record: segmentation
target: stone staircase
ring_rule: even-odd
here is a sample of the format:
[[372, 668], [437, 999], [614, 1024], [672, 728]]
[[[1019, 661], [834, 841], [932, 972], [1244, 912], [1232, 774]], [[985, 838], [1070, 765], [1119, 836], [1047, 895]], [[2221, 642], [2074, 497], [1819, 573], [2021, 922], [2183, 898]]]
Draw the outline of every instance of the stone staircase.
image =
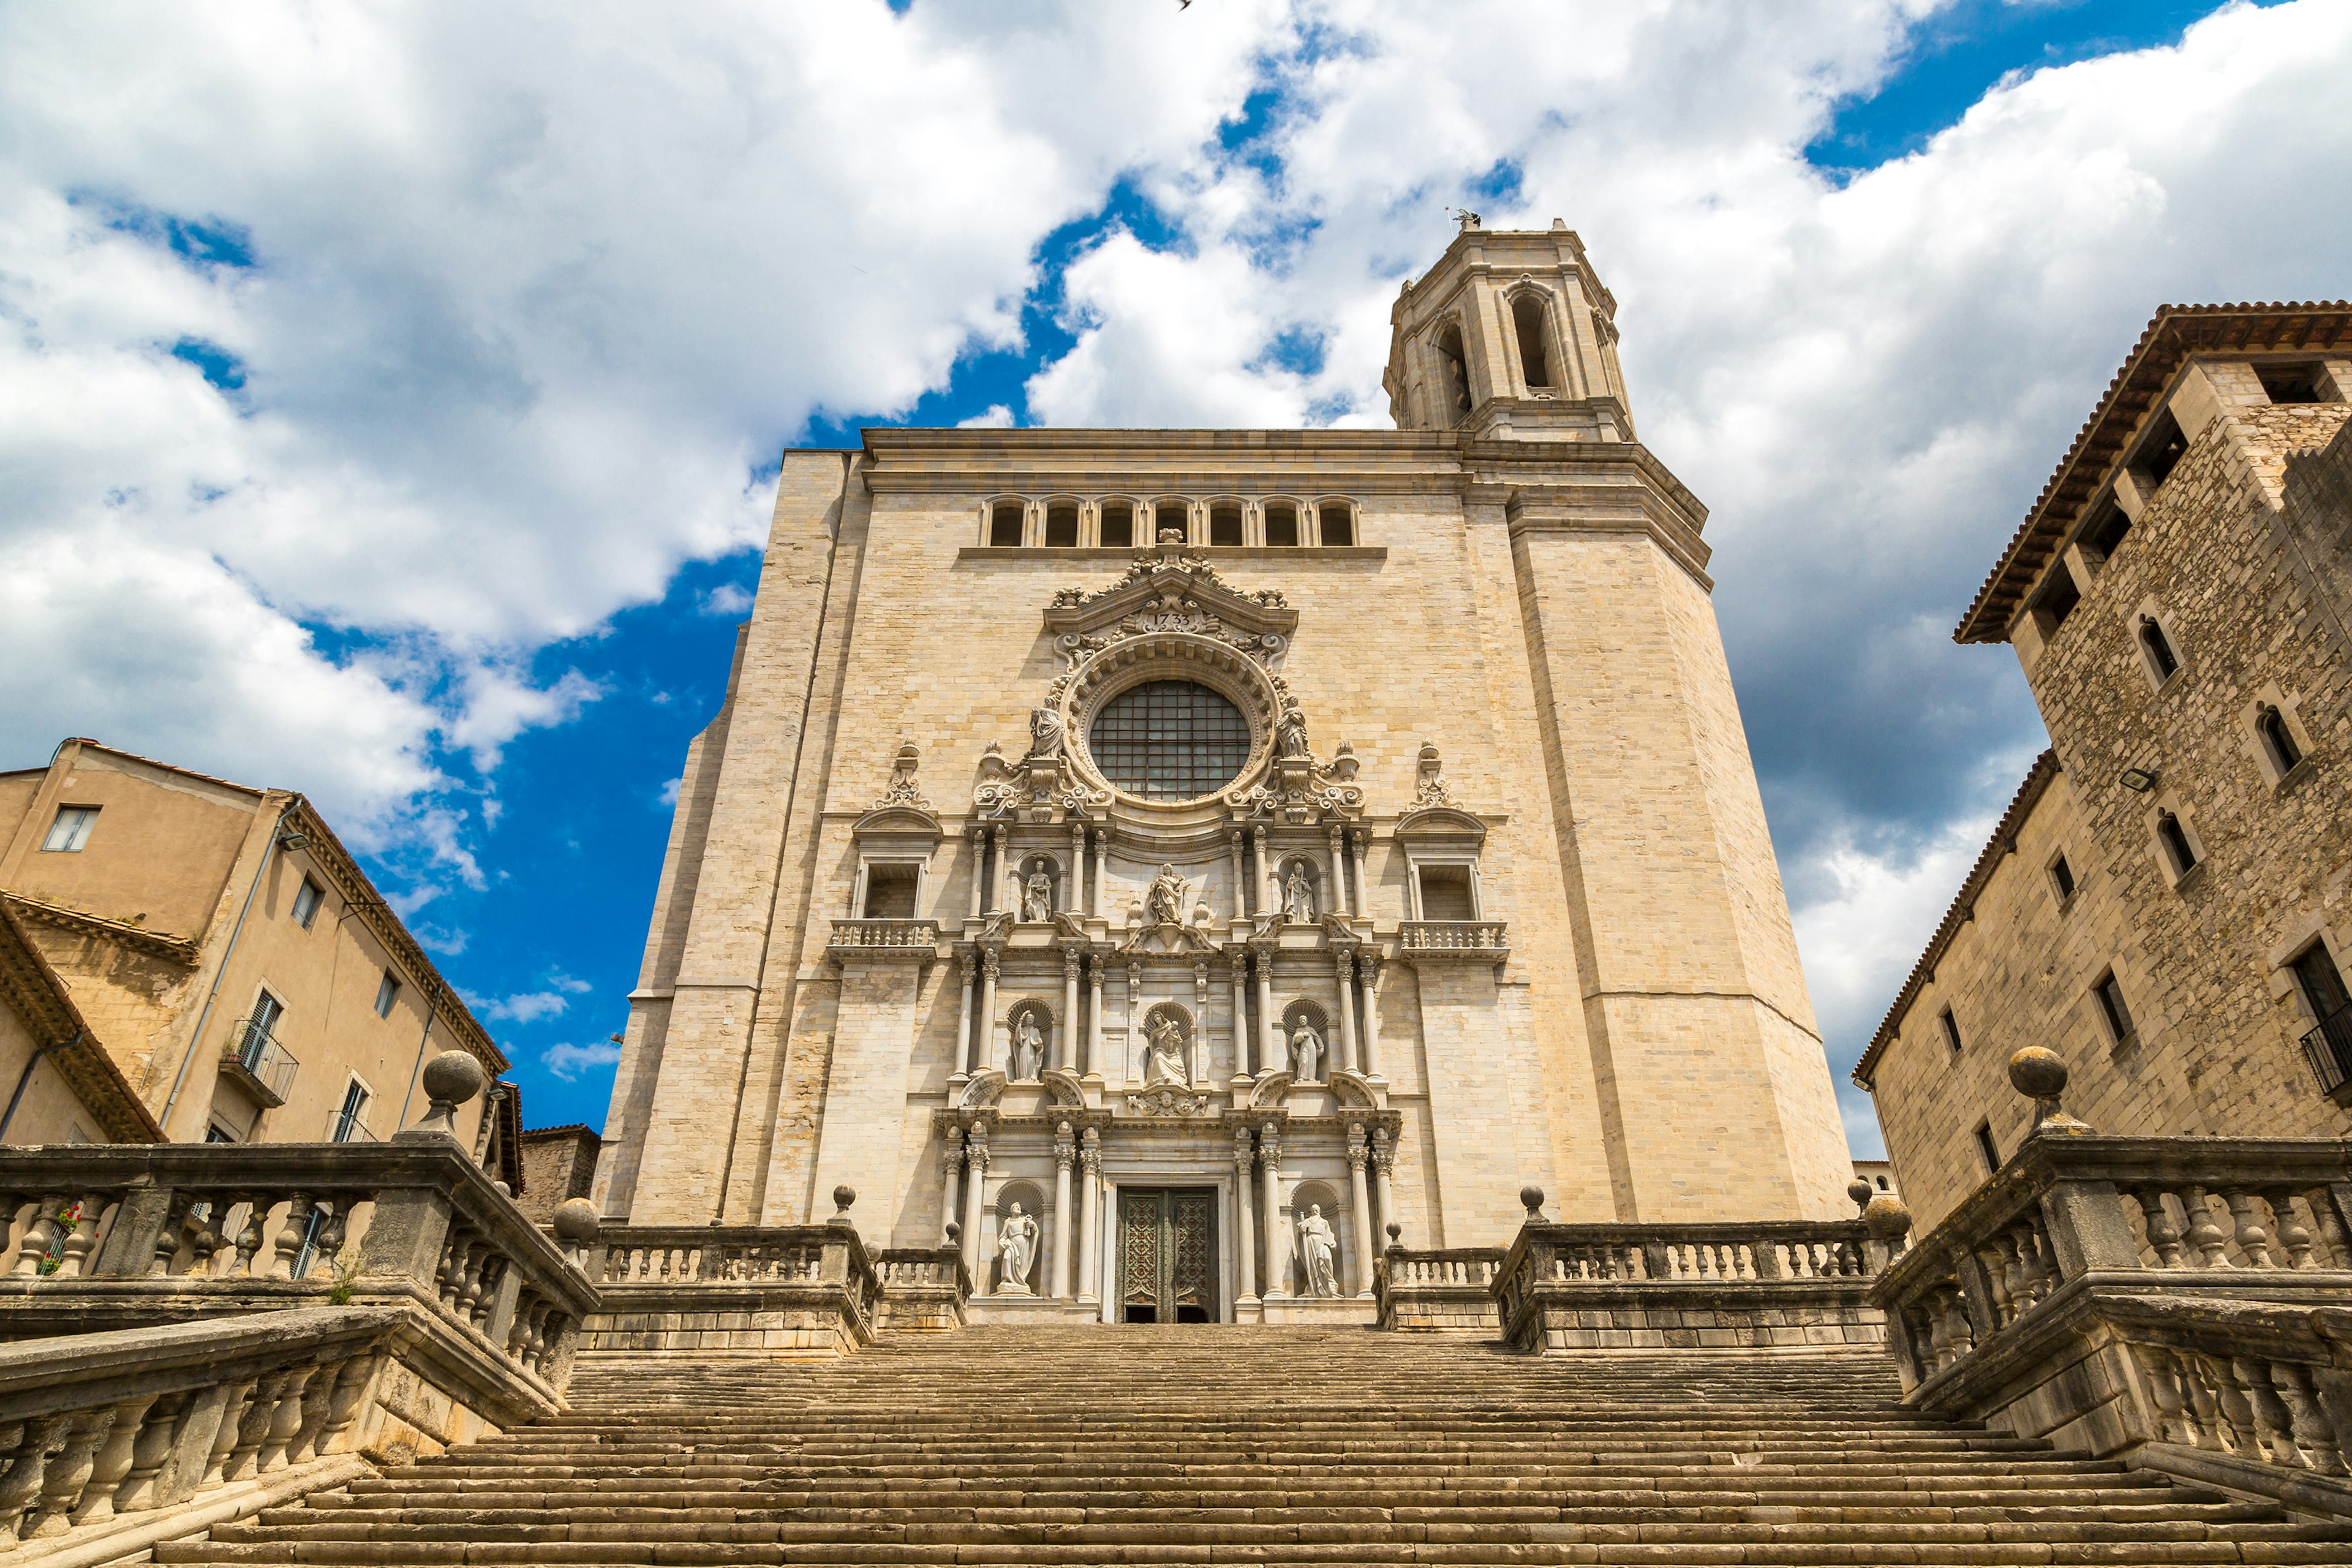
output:
[[580, 1368], [567, 1415], [155, 1550], [159, 1563], [466, 1564], [1002, 1563], [2352, 1563], [2352, 1526], [2294, 1522], [2276, 1507], [2230, 1500], [2158, 1477], [1919, 1417], [1896, 1407], [1890, 1365], [1878, 1356], [1522, 1359], [1493, 1344], [1341, 1329], [1003, 1327], [882, 1339], [862, 1356], [836, 1363], [606, 1362]]

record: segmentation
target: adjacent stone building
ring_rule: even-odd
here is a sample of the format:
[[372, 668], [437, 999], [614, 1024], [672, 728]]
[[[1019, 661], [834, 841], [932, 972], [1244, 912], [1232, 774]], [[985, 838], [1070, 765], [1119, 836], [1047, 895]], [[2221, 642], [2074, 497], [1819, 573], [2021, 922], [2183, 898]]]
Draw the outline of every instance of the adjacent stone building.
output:
[[1614, 352], [1613, 304], [1571, 232], [1493, 233], [1471, 227], [1395, 303], [1391, 431], [869, 429], [859, 450], [787, 452], [758, 595], [719, 715], [690, 748], [606, 1130], [596, 1194], [605, 1214], [638, 1224], [785, 1223], [824, 1216], [845, 1183], [869, 1242], [929, 1247], [957, 1226], [990, 1312], [1183, 1321], [1367, 1316], [1371, 1251], [1391, 1224], [1414, 1247], [1504, 1243], [1519, 1226], [1521, 1186], [1542, 1185], [1564, 1218], [1648, 1220], [1841, 1216], [1852, 1173], [1714, 616], [1699, 504], [1636, 438]]
[[[79, 1126], [94, 1141], [340, 1142], [387, 1137], [422, 1108], [414, 1079], [429, 1054], [461, 1047], [495, 1076], [508, 1062], [307, 800], [294, 793], [240, 785], [77, 738], [61, 743], [47, 767], [0, 773], [0, 902], [74, 1005], [71, 1019], [54, 1012], [40, 1022], [41, 1044], [65, 1047], [64, 1028], [83, 1040], [34, 1067], [7, 1142], [68, 1142]], [[494, 1169], [517, 1181], [519, 1118], [510, 1085], [466, 1106], [461, 1136]], [[61, 1090], [76, 1072], [83, 1108], [111, 1081], [129, 1086], [139, 1114], [80, 1121]], [[5, 1029], [0, 1029], [0, 1070], [17, 1077]], [[83, 1058], [92, 1043], [103, 1051], [110, 1070]]]
[[1856, 1069], [1855, 1081], [1873, 1092], [1904, 1193], [1924, 1231], [2018, 1147], [2032, 1109], [2008, 1089], [2005, 1061], [2021, 1045], [2056, 1048], [2074, 1072], [2067, 1107], [2105, 1132], [2341, 1137], [2351, 1131], [2352, 1024], [2344, 981], [2352, 965], [2352, 305], [2168, 308], [2157, 315], [1960, 624], [1958, 641], [2010, 643], [2020, 660], [2052, 736]]

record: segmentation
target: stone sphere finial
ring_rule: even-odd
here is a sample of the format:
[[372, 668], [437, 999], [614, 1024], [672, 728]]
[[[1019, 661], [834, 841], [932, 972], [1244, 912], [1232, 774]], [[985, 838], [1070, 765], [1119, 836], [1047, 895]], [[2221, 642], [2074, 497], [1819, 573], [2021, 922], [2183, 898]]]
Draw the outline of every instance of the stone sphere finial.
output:
[[1849, 1198], [1856, 1206], [1858, 1215], [1867, 1207], [1873, 1196], [1874, 1189], [1869, 1182], [1858, 1176], [1847, 1186], [1846, 1193]]
[[405, 1131], [400, 1137], [443, 1136], [455, 1140], [457, 1133], [455, 1115], [457, 1107], [472, 1100], [483, 1088], [488, 1078], [480, 1063], [468, 1052], [454, 1049], [441, 1052], [423, 1068], [419, 1081], [428, 1098], [428, 1111], [415, 1127]]
[[2071, 1076], [2063, 1061], [2054, 1052], [2041, 1047], [2024, 1047], [2013, 1054], [2007, 1069], [2013, 1089], [2035, 1101], [2035, 1119], [2027, 1139], [2047, 1135], [2069, 1136], [2089, 1134], [2095, 1130], [2064, 1111], [2060, 1100]]
[[1900, 1198], [1892, 1193], [1879, 1193], [1871, 1197], [1861, 1216], [1867, 1233], [1893, 1256], [1901, 1252], [1913, 1222], [1912, 1215]]
[[1543, 1218], [1541, 1211], [1546, 1194], [1540, 1187], [1530, 1184], [1522, 1188], [1519, 1194], [1519, 1199], [1526, 1211], [1527, 1222], [1538, 1224]]
[[845, 1226], [849, 1224], [849, 1211], [857, 1197], [855, 1189], [846, 1183], [835, 1186], [832, 1195], [836, 1207], [828, 1223]]
[[585, 1197], [573, 1197], [558, 1205], [552, 1216], [552, 1227], [557, 1237], [565, 1241], [586, 1243], [595, 1241], [601, 1233], [601, 1216], [594, 1204]]
[[950, 1220], [944, 1225], [943, 1231], [947, 1245], [951, 1247], [959, 1246], [961, 1238], [962, 1227], [959, 1221]]
[[1388, 1239], [1388, 1250], [1402, 1250], [1401, 1235], [1401, 1223], [1391, 1219], [1384, 1227]]

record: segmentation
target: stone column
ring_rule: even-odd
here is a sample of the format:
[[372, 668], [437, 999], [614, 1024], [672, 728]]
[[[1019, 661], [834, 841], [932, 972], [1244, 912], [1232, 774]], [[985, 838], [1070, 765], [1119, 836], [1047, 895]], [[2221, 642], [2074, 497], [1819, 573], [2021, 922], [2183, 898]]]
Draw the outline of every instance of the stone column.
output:
[[1267, 880], [1267, 869], [1265, 851], [1265, 828], [1258, 827], [1251, 830], [1254, 876], [1253, 891], [1255, 911], [1262, 914], [1279, 907], [1272, 899]]
[[982, 950], [981, 959], [982, 973], [982, 1008], [968, 1073], [977, 1075], [992, 1061], [993, 1050], [993, 1028], [996, 1008], [996, 995], [1000, 967], [1000, 953], [992, 947]]
[[945, 1226], [958, 1218], [960, 1174], [964, 1159], [961, 1129], [949, 1128], [943, 1135], [942, 1165], [943, 1184], [941, 1215], [943, 1246]]
[[1376, 1128], [1372, 1133], [1371, 1157], [1373, 1162], [1379, 1221], [1384, 1235], [1386, 1225], [1400, 1221], [1393, 1205], [1391, 1175], [1394, 1161], [1394, 1148], [1386, 1128]]
[[1359, 1071], [1358, 1041], [1354, 1019], [1354, 962], [1352, 953], [1342, 948], [1334, 954], [1339, 985], [1339, 1050], [1341, 1064], [1347, 1071]]
[[976, 1294], [988, 1294], [981, 1259], [981, 1223], [984, 1200], [984, 1176], [989, 1163], [985, 1130], [977, 1124], [969, 1130], [966, 1139], [964, 1199], [965, 1216], [962, 1242], [966, 1264], [974, 1280], [973, 1289]]
[[1352, 916], [1355, 911], [1349, 896], [1343, 830], [1336, 825], [1328, 829], [1328, 841], [1329, 853], [1330, 880], [1327, 892], [1328, 911]]
[[1370, 1206], [1366, 1172], [1370, 1152], [1365, 1139], [1365, 1128], [1360, 1124], [1350, 1124], [1347, 1130], [1347, 1154], [1350, 1173], [1350, 1199], [1354, 1220], [1353, 1229], [1359, 1272], [1359, 1297], [1374, 1296], [1373, 1266], [1373, 1223]]
[[1127, 969], [1126, 1001], [1124, 1014], [1126, 1038], [1120, 1078], [1122, 1082], [1132, 1082], [1129, 1072], [1137, 1045], [1139, 1026], [1139, 1006], [1143, 971], [1140, 963], [1130, 963]]
[[1370, 894], [1367, 866], [1369, 830], [1360, 826], [1351, 830], [1356, 881], [1355, 912], [1360, 915], [1370, 915]]
[[971, 1073], [973, 1000], [979, 961], [977, 952], [967, 949], [959, 953], [961, 979], [961, 1004], [954, 1071], [961, 1076]]
[[1248, 963], [1242, 952], [1228, 953], [1233, 1008], [1233, 1039], [1235, 1057], [1234, 1070], [1235, 1078], [1245, 1078], [1253, 1073], [1247, 990]]
[[1270, 1300], [1286, 1296], [1285, 1275], [1287, 1258], [1282, 1226], [1282, 1209], [1279, 1171], [1280, 1136], [1278, 1124], [1268, 1121], [1261, 1130], [1259, 1137], [1259, 1159], [1264, 1183], [1264, 1205], [1265, 1282], [1263, 1299]]
[[1089, 988], [1085, 1060], [1082, 1065], [1083, 1075], [1098, 1080], [1101, 1072], [1103, 985], [1104, 956], [1092, 955], [1088, 967]]
[[1055, 1217], [1051, 1274], [1051, 1295], [1057, 1300], [1067, 1300], [1071, 1294], [1071, 1286], [1072, 1171], [1076, 1157], [1076, 1139], [1070, 1122], [1061, 1122], [1055, 1134], [1054, 1155], [1055, 1163]]
[[1269, 949], [1253, 949], [1256, 973], [1256, 984], [1260, 1017], [1260, 1044], [1259, 1068], [1260, 1072], [1279, 1070], [1286, 1062], [1286, 1046], [1281, 1037], [1281, 1021], [1274, 1010], [1272, 985], [1273, 954]]
[[986, 879], [987, 842], [985, 830], [975, 824], [968, 832], [972, 847], [971, 886], [970, 902], [970, 918], [978, 919], [983, 912]]
[[1192, 1085], [1196, 1088], [1205, 1087], [1210, 1078], [1207, 1021], [1209, 1006], [1209, 966], [1206, 959], [1196, 959], [1192, 965], [1194, 983], [1193, 1026], [1190, 1043], [1191, 1060], [1187, 1064]]
[[1008, 879], [1006, 831], [1002, 824], [993, 824], [989, 828], [991, 844], [994, 853], [992, 872], [988, 879], [989, 889], [992, 896], [989, 907], [991, 910], [1003, 907], [994, 902], [994, 895], [1002, 890]]
[[1081, 1216], [1079, 1232], [1078, 1300], [1089, 1303], [1098, 1302], [1097, 1242], [1100, 1226], [1100, 1136], [1097, 1128], [1085, 1128], [1080, 1145], [1081, 1176]]
[[1241, 833], [1238, 829], [1228, 832], [1230, 859], [1235, 904], [1234, 912], [1235, 920], [1246, 918], [1250, 911], [1244, 876]]
[[1253, 1214], [1253, 1161], [1249, 1131], [1237, 1126], [1234, 1132], [1234, 1187], [1236, 1212], [1234, 1229], [1238, 1281], [1238, 1302], [1257, 1303], [1255, 1271], [1255, 1225]]
[[1092, 832], [1095, 864], [1087, 908], [1090, 916], [1100, 918], [1108, 875], [1108, 829], [1097, 829]]
[[1071, 854], [1064, 907], [1074, 915], [1087, 907], [1087, 830], [1082, 819], [1074, 819], [1071, 824]]
[[1381, 1077], [1378, 1054], [1379, 1036], [1376, 987], [1381, 959], [1377, 950], [1366, 948], [1359, 951], [1356, 960], [1361, 984], [1362, 1028], [1361, 1033], [1362, 1071], [1369, 1079]]
[[1054, 1042], [1054, 1065], [1066, 1071], [1076, 1067], [1079, 984], [1083, 957], [1078, 948], [1066, 946], [1064, 950], [1065, 986], [1063, 1022]]

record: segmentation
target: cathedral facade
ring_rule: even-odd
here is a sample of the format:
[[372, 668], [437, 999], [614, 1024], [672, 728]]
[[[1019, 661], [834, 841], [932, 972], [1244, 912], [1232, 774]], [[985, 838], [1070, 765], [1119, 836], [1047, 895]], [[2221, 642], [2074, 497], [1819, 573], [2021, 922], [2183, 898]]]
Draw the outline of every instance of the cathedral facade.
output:
[[1613, 305], [1571, 232], [1544, 232], [1465, 230], [1394, 307], [1391, 432], [869, 429], [859, 450], [786, 453], [758, 595], [719, 715], [689, 749], [595, 1184], [604, 1213], [636, 1225], [788, 1224], [824, 1216], [845, 1184], [869, 1246], [932, 1247], [954, 1234], [974, 1268], [974, 1315], [1237, 1321], [1365, 1319], [1377, 1249], [1501, 1245], [1517, 1228], [1526, 1185], [1568, 1220], [1836, 1218], [1852, 1172], [1709, 597], [1702, 507], [1636, 439], [1614, 352]]

